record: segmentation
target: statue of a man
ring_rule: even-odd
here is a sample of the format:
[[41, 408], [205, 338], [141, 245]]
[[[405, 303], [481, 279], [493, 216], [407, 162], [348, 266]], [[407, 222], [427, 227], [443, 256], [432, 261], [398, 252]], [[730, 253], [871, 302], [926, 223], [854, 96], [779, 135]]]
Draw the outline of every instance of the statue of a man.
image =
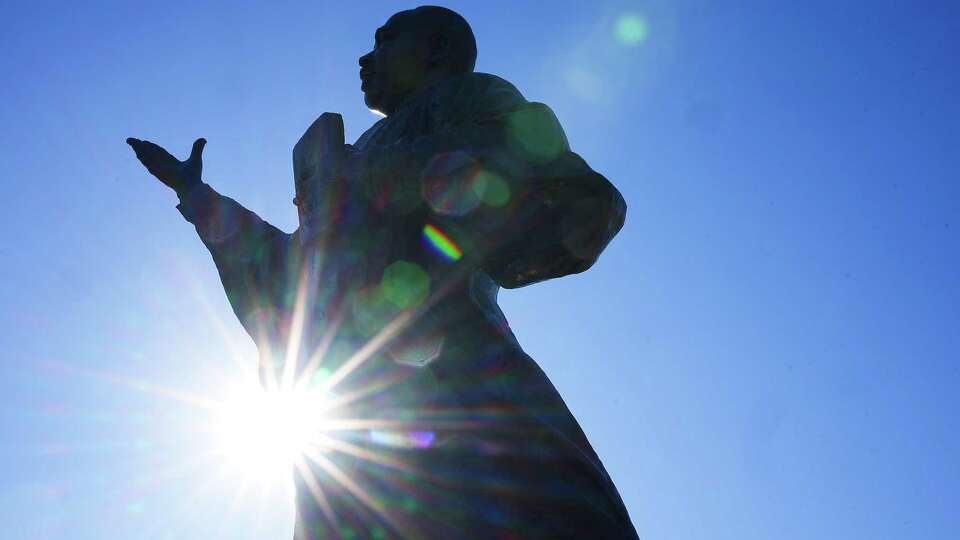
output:
[[477, 45], [468, 23], [452, 10], [427, 6], [395, 14], [375, 32], [375, 49], [358, 60], [366, 106], [385, 115], [352, 145], [344, 144], [341, 117], [325, 112], [294, 147], [295, 191], [301, 227], [287, 235], [201, 181], [201, 138], [183, 163], [148, 141], [127, 140], [148, 170], [180, 196], [179, 208], [211, 253], [233, 309], [259, 348], [262, 381], [272, 387], [319, 386], [332, 391], [335, 432], [322, 450], [310, 451], [297, 470], [297, 538], [637, 538], [629, 516], [603, 465], [545, 373], [521, 349], [496, 302], [498, 287], [512, 288], [587, 270], [623, 224], [625, 203], [615, 188], [571, 150], [554, 113], [543, 104], [527, 101], [513, 85], [496, 76], [474, 72]]

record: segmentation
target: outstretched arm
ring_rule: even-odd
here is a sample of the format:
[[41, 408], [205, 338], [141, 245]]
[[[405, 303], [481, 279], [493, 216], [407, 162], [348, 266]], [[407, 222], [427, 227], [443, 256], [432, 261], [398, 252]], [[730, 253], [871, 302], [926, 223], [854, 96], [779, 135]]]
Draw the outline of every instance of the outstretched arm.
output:
[[288, 319], [289, 305], [284, 290], [290, 272], [299, 268], [294, 259], [297, 255], [297, 249], [291, 249], [293, 237], [279, 230], [233, 200], [219, 194], [202, 181], [202, 151], [206, 141], [200, 138], [195, 142], [189, 158], [182, 162], [154, 143], [131, 138], [127, 142], [150, 173], [176, 192], [181, 202], [177, 207], [186, 219], [194, 225], [201, 239], [212, 255], [228, 298], [234, 311], [247, 331], [258, 345], [271, 336], [276, 336]]
[[258, 345], [262, 345], [275, 336], [285, 335], [292, 307], [292, 295], [287, 294], [288, 284], [295, 283], [299, 266], [299, 247], [296, 241], [297, 233], [287, 234], [267, 222], [232, 199], [218, 193], [204, 182], [182, 196], [177, 208], [188, 222], [194, 225], [199, 237], [211, 254], [232, 308], [244, 327]]

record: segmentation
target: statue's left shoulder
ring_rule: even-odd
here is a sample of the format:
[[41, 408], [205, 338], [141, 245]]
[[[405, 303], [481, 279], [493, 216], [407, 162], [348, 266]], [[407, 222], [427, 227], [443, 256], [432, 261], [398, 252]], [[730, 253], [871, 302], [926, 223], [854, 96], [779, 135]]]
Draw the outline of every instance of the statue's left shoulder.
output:
[[491, 74], [479, 72], [472, 72], [462, 77], [462, 83], [463, 88], [476, 97], [480, 97], [484, 96], [510, 100], [520, 102], [525, 102], [526, 100], [520, 91], [510, 82], [498, 76]]
[[486, 73], [473, 72], [450, 79], [434, 96], [434, 107], [444, 116], [449, 118], [474, 119], [509, 111], [526, 105], [528, 102], [514, 85], [502, 78]]

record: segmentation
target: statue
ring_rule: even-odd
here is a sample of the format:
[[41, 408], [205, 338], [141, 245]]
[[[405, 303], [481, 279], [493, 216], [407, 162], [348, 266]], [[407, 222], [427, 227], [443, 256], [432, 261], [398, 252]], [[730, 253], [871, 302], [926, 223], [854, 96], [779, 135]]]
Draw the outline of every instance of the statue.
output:
[[259, 348], [261, 381], [269, 387], [315, 384], [336, 392], [336, 418], [345, 418], [323, 451], [311, 452], [294, 474], [297, 491], [296, 538], [636, 538], [634, 527], [611, 479], [563, 400], [537, 364], [523, 352], [495, 301], [499, 287], [518, 287], [587, 270], [623, 224], [626, 205], [617, 190], [570, 149], [560, 124], [547, 105], [527, 101], [513, 85], [496, 76], [474, 72], [477, 45], [467, 21], [449, 9], [427, 6], [395, 14], [375, 32], [375, 49], [358, 60], [366, 106], [385, 115], [351, 145], [345, 143], [340, 115], [324, 113], [306, 132], [293, 149], [295, 189], [300, 226], [292, 235], [281, 231], [201, 181], [203, 139], [196, 140], [188, 160], [180, 162], [156, 144], [131, 138], [127, 140], [149, 172], [178, 194], [178, 208], [211, 253], [232, 308]]

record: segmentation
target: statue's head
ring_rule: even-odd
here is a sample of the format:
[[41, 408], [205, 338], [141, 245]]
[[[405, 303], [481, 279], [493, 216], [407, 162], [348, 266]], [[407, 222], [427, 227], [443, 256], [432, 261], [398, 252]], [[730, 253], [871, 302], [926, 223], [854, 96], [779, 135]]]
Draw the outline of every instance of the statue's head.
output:
[[415, 9], [397, 13], [388, 19], [384, 25], [376, 30], [374, 49], [359, 59], [361, 80], [365, 103], [370, 108], [387, 115], [393, 113], [413, 94], [448, 78], [473, 71], [477, 53], [475, 38], [469, 25], [460, 15], [449, 9], [435, 6], [422, 6]]

